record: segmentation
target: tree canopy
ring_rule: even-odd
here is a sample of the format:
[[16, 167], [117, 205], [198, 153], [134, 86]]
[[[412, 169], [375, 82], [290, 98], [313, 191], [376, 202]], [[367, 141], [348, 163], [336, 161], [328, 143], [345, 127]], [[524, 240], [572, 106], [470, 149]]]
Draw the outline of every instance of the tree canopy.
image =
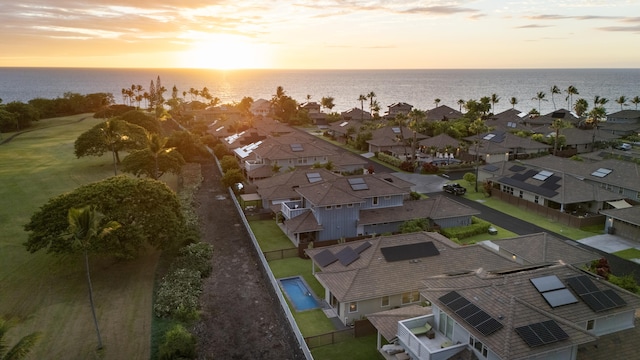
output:
[[123, 120], [113, 119], [98, 124], [80, 135], [76, 140], [74, 144], [74, 152], [77, 158], [88, 156], [102, 156], [104, 153], [114, 151], [119, 160], [118, 152], [134, 150], [143, 148], [146, 143], [146, 132], [144, 128], [127, 122]]
[[185, 224], [179, 201], [175, 193], [163, 183], [149, 179], [140, 179], [118, 176], [98, 182], [84, 185], [71, 192], [52, 198], [31, 216], [30, 222], [25, 225], [25, 230], [29, 232], [28, 239], [24, 244], [28, 251], [33, 253], [44, 249], [49, 252], [58, 254], [78, 252], [78, 250], [69, 234], [68, 209], [93, 205], [103, 214], [102, 225], [115, 221], [122, 226], [97, 241], [91, 242], [88, 252], [108, 254], [121, 258], [133, 258], [148, 245], [161, 249], [170, 248], [179, 244]]
[[153, 179], [157, 179], [167, 172], [178, 174], [185, 163], [183, 156], [173, 148], [167, 147], [167, 143], [168, 139], [156, 134], [151, 134], [147, 133], [147, 145], [145, 148], [131, 152], [122, 162], [122, 171], [131, 173], [137, 176], [144, 175]]

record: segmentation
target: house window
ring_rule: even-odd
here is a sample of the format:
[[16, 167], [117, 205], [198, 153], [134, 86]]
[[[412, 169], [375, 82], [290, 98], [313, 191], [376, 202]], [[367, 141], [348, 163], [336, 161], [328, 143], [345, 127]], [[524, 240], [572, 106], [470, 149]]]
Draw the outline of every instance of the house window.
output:
[[440, 314], [440, 319], [438, 327], [439, 331], [444, 334], [450, 339], [452, 338], [453, 332], [453, 319], [445, 313], [441, 311]]
[[373, 205], [378, 205], [379, 201], [379, 198], [377, 197], [373, 197], [372, 202]]
[[353, 302], [349, 303], [349, 311], [350, 313], [357, 312], [358, 310], [358, 306], [357, 302]]
[[343, 206], [339, 204], [337, 205], [335, 205], [336, 210], [337, 209], [339, 209]]
[[534, 201], [536, 204], [539, 203], [539, 196], [536, 195], [534, 199]]
[[523, 198], [523, 191], [519, 191], [519, 198]]
[[403, 305], [412, 303], [417, 302], [420, 300], [420, 295], [418, 291], [413, 291], [411, 292], [407, 292], [402, 294], [402, 298], [401, 302]]
[[593, 320], [589, 320], [587, 321], [586, 330], [590, 331], [588, 330], [593, 330], [595, 325], [595, 321]]
[[381, 307], [388, 307], [390, 303], [389, 296], [383, 296], [381, 300]]
[[326, 210], [330, 210], [334, 207], [330, 206], [326, 206], [325, 208]]
[[390, 200], [391, 198], [391, 196], [385, 196], [384, 199], [386, 200]]
[[488, 354], [488, 350], [486, 346], [480, 341], [472, 336], [470, 336], [469, 343], [478, 353], [482, 354], [482, 356], [486, 358]]
[[347, 206], [346, 204], [347, 208], [353, 208], [354, 205], [352, 204], [347, 204]]

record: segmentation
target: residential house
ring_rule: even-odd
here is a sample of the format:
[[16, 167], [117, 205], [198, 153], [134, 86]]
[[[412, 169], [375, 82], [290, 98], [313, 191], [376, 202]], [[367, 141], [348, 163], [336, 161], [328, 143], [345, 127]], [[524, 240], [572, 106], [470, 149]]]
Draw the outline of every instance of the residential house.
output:
[[[477, 359], [580, 359], [579, 350], [590, 344], [597, 346], [598, 339], [634, 328], [635, 312], [640, 306], [640, 298], [633, 294], [576, 267], [561, 263], [533, 266], [516, 270], [509, 269], [493, 271], [486, 268], [465, 274], [433, 276], [423, 281], [424, 289], [420, 292], [431, 304], [433, 314], [401, 321], [398, 326], [398, 341], [412, 359], [427, 360], [448, 358], [462, 351], [472, 351]], [[433, 330], [432, 338], [412, 333], [412, 329], [427, 322]]]
[[477, 157], [487, 163], [494, 163], [513, 159], [524, 158], [532, 154], [539, 154], [548, 152], [551, 146], [533, 140], [529, 138], [523, 138], [508, 132], [498, 130], [467, 137], [463, 139], [470, 143], [468, 150], [469, 154], [475, 158]]
[[372, 115], [368, 112], [356, 107], [353, 108], [348, 110], [341, 113], [341, 118], [346, 121], [354, 120], [358, 120], [363, 121], [372, 119]]
[[600, 213], [606, 216], [605, 227], [605, 233], [614, 234], [636, 241], [640, 240], [640, 206], [631, 206], [625, 202], [618, 202], [611, 209], [603, 210]]
[[607, 202], [615, 201], [625, 198], [621, 195], [608, 190], [566, 171], [553, 170], [546, 166], [544, 162], [536, 162], [537, 166], [527, 162], [500, 162], [481, 166], [478, 170], [478, 180], [482, 182], [489, 181], [500, 191], [533, 203], [582, 216], [589, 214], [597, 214], [599, 210], [606, 206]]
[[272, 110], [272, 106], [271, 101], [264, 99], [260, 98], [262, 99], [255, 100], [251, 105], [249, 110], [254, 116], [259, 117], [266, 117], [270, 115]]
[[316, 102], [305, 102], [299, 106], [299, 109], [307, 111], [307, 113], [313, 124], [325, 126], [326, 124], [325, 119], [327, 115], [321, 112], [321, 105]]
[[462, 112], [454, 109], [446, 105], [441, 105], [426, 111], [426, 118], [430, 121], [451, 121], [459, 119], [463, 116]]
[[[596, 144], [603, 143], [601, 142], [607, 143], [620, 137], [607, 132], [606, 132], [595, 129], [586, 130], [574, 127], [570, 127], [559, 130], [560, 137], [564, 137], [565, 141], [563, 146], [558, 146], [558, 150], [569, 150], [576, 154], [592, 152], [596, 149]], [[548, 138], [554, 138], [556, 135], [556, 130], [549, 126], [543, 128], [539, 128], [536, 132], [543, 134]]]
[[452, 156], [457, 159], [461, 153], [461, 141], [450, 136], [444, 133], [432, 137], [423, 139], [417, 142], [418, 146], [418, 158], [420, 162], [431, 162], [436, 159], [443, 158], [444, 160], [445, 154], [447, 154], [447, 160]]
[[529, 131], [533, 130], [525, 123], [525, 120], [528, 116], [528, 114], [513, 108], [504, 111], [500, 113], [493, 115], [486, 120], [486, 125], [493, 130], [500, 131], [510, 132], [517, 131]]
[[599, 124], [598, 127], [602, 131], [617, 135], [623, 136], [627, 135], [640, 134], [640, 110], [622, 110], [607, 115], [606, 121]]
[[334, 310], [342, 323], [349, 324], [354, 320], [361, 319], [377, 312], [399, 307], [424, 303], [425, 298], [420, 293], [424, 286], [424, 280], [434, 276], [454, 277], [455, 275], [478, 272], [518, 270], [522, 268], [522, 263], [514, 260], [518, 258], [535, 260], [544, 259], [544, 263], [556, 263], [564, 256], [569, 261], [582, 264], [597, 259], [598, 255], [570, 245], [545, 233], [534, 234], [518, 237], [513, 240], [530, 246], [523, 249], [507, 245], [508, 250], [519, 251], [517, 256], [505, 256], [497, 250], [495, 243], [490, 246], [482, 244], [460, 246], [439, 234], [431, 232], [415, 233], [376, 237], [327, 247], [317, 247], [305, 250], [313, 262], [313, 268], [315, 276], [325, 289], [325, 300]]
[[426, 138], [426, 136], [415, 132], [408, 127], [394, 126], [385, 126], [372, 131], [372, 139], [367, 141], [369, 145], [369, 152], [385, 152], [400, 158], [411, 155], [411, 141], [419, 141]]
[[413, 108], [413, 106], [407, 103], [402, 102], [398, 102], [392, 104], [388, 106], [388, 108], [387, 112], [384, 117], [388, 119], [392, 119], [396, 117], [396, 116], [400, 114], [404, 115], [408, 115], [411, 111]]
[[582, 119], [575, 113], [569, 110], [565, 109], [559, 109], [544, 115], [536, 116], [532, 116], [524, 117], [523, 120], [524, 123], [533, 128], [541, 126], [550, 125], [556, 120], [560, 119], [577, 127]]
[[337, 140], [346, 143], [349, 139], [347, 138], [355, 139], [356, 135], [360, 130], [364, 123], [358, 119], [354, 119], [352, 120], [338, 121], [330, 124], [327, 129], [327, 133], [332, 136]]
[[589, 162], [582, 162], [569, 159], [551, 156], [536, 158], [523, 161], [527, 165], [535, 166], [559, 173], [563, 172], [574, 176], [581, 179], [586, 182], [594, 184], [599, 187], [620, 195], [621, 197], [634, 201], [640, 201], [640, 181], [638, 181], [640, 174], [640, 165], [633, 162], [614, 159], [606, 159], [601, 161]]
[[284, 218], [283, 229], [296, 245], [312, 241], [322, 241], [376, 234], [397, 232], [405, 221], [417, 219], [428, 219], [433, 226], [445, 227], [471, 224], [471, 216], [478, 212], [445, 197], [436, 197], [424, 200], [409, 200], [411, 184], [390, 174], [377, 174], [341, 177], [298, 187], [294, 190], [299, 193], [301, 200], [281, 203], [281, 211]]

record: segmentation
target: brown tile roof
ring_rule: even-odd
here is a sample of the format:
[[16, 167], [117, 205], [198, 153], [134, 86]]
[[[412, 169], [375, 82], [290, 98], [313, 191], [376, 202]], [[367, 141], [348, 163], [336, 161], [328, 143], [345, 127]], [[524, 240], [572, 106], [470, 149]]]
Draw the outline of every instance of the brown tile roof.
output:
[[[586, 274], [570, 265], [556, 265], [532, 270], [513, 273], [506, 275], [497, 275], [486, 272], [450, 277], [436, 277], [423, 281], [426, 289], [422, 291], [423, 295], [453, 316], [459, 323], [464, 324], [463, 320], [446, 308], [438, 299], [443, 295], [454, 290], [475, 304], [487, 313], [503, 324], [503, 328], [488, 336], [484, 336], [471, 327], [469, 331], [504, 359], [519, 359], [549, 351], [553, 351], [573, 345], [582, 345], [594, 341], [597, 337], [576, 325], [594, 319], [596, 315], [587, 304], [580, 300], [576, 303], [552, 308], [529, 280], [533, 278], [554, 275], [564, 282], [568, 278]], [[518, 327], [552, 319], [570, 336], [567, 340], [531, 348], [518, 336], [514, 329]], [[633, 310], [640, 306], [640, 298], [607, 282], [594, 279], [593, 281], [600, 290], [612, 289], [621, 296], [627, 305], [598, 313], [598, 317], [604, 317]]]
[[[407, 191], [389, 182], [370, 175], [360, 175], [358, 176], [340, 177], [325, 182], [321, 182], [300, 187], [296, 189], [301, 195], [312, 203], [317, 206], [324, 206], [340, 204], [346, 204], [362, 202], [366, 199], [376, 197], [408, 194]], [[362, 178], [367, 185], [367, 189], [354, 191], [348, 181], [355, 178]]]
[[312, 173], [318, 173], [323, 180], [333, 179], [341, 176], [322, 168], [316, 169], [297, 169], [293, 171], [277, 174], [271, 177], [255, 181], [254, 184], [258, 193], [264, 199], [268, 200], [291, 199], [300, 199], [300, 194], [295, 191], [296, 187], [307, 185], [310, 183], [307, 174]]
[[357, 223], [364, 225], [377, 224], [385, 222], [396, 222], [424, 218], [429, 218], [433, 220], [437, 223], [439, 219], [443, 219], [455, 217], [478, 215], [480, 212], [476, 210], [444, 196], [436, 196], [428, 199], [405, 201], [402, 207], [383, 208], [360, 210], [360, 219]]
[[433, 137], [421, 140], [418, 143], [419, 146], [426, 147], [434, 147], [438, 149], [443, 149], [447, 147], [451, 147], [455, 148], [460, 146], [463, 141], [454, 138], [444, 133], [442, 133]]
[[[400, 133], [394, 132], [394, 128], [398, 128], [405, 140], [406, 141], [413, 139], [414, 131], [407, 127], [391, 126], [386, 126], [372, 131], [372, 139], [367, 141], [367, 143], [377, 146], [389, 146], [400, 145]], [[416, 138], [418, 141], [426, 138], [426, 136], [421, 134], [417, 133]]]
[[640, 206], [633, 206], [633, 207], [618, 209], [610, 209], [601, 211], [600, 213], [625, 222], [636, 225], [636, 226], [640, 226]]
[[446, 105], [441, 105], [426, 111], [426, 115], [428, 120], [439, 120], [437, 121], [455, 120], [460, 118], [464, 115], [459, 111], [454, 109]]
[[324, 228], [318, 223], [311, 210], [306, 210], [304, 213], [286, 221], [287, 223], [287, 230], [294, 234], [310, 232], [323, 230]]

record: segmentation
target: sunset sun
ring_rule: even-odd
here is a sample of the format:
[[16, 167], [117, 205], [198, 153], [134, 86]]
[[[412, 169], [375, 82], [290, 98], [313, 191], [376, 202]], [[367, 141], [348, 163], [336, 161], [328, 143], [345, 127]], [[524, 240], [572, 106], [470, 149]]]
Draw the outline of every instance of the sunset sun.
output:
[[253, 44], [238, 36], [224, 35], [212, 35], [205, 38], [196, 40], [191, 47], [191, 49], [182, 53], [182, 66], [190, 68], [204, 68], [226, 70], [235, 69], [258, 68], [263, 68], [267, 66], [267, 59], [260, 45]]

